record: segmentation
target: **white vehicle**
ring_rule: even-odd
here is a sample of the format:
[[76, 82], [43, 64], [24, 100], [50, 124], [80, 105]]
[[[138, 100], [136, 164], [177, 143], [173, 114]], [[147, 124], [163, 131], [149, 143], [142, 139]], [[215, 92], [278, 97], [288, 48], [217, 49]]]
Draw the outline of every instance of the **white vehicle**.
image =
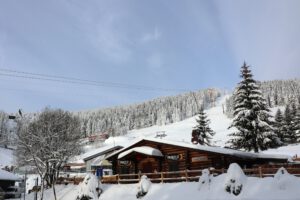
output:
[[7, 188], [5, 192], [5, 198], [20, 198], [22, 193], [22, 189], [20, 187], [16, 186], [11, 186]]

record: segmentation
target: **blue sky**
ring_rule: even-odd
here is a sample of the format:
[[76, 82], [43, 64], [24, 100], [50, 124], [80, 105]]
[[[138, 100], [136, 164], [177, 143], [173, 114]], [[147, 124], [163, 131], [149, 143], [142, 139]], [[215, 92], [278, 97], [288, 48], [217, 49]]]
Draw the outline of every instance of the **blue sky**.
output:
[[3, 76], [0, 70], [0, 87], [1, 91], [0, 109], [13, 112], [21, 108], [26, 112], [36, 111], [48, 106], [70, 110], [83, 110], [134, 103], [162, 96], [182, 93], [178, 89], [195, 90], [211, 87], [232, 89], [239, 80], [239, 69], [244, 60], [251, 65], [255, 78], [261, 80], [300, 78], [300, 22], [300, 0], [216, 0], [181, 1], [153, 0], [149, 1], [143, 0], [88, 0], [84, 1], [76, 0], [45, 1], [33, 0], [0, 0], [0, 68], [28, 72], [71, 77], [98, 81], [148, 86], [158, 88], [175, 89], [171, 91], [149, 91], [71, 84]]

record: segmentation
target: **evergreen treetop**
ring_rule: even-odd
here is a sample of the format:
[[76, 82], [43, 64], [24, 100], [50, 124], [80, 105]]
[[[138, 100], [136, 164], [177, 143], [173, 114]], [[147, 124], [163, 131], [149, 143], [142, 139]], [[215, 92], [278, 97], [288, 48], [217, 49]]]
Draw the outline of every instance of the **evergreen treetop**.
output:
[[260, 90], [254, 79], [249, 67], [245, 62], [241, 68], [241, 75], [242, 80], [238, 85], [235, 92], [234, 97], [234, 117], [231, 125], [229, 128], [235, 127], [238, 130], [233, 133], [229, 135], [233, 137], [229, 142], [233, 148], [242, 149], [249, 151], [254, 150], [256, 153], [260, 150], [264, 150], [276, 145], [276, 137], [273, 132], [273, 128], [269, 119], [272, 116], [269, 114], [269, 110]]
[[203, 108], [201, 108], [198, 115], [198, 118], [196, 119], [197, 125], [198, 126], [194, 127], [192, 140], [194, 143], [198, 143], [202, 145], [211, 145], [211, 142], [212, 136], [216, 133], [209, 127], [210, 121], [211, 120], [207, 119], [206, 113], [205, 113]]

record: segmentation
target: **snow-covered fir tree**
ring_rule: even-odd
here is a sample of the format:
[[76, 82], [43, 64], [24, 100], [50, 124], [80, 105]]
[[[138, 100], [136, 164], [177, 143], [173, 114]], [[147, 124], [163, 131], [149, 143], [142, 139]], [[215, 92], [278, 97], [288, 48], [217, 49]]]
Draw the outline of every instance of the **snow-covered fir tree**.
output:
[[254, 79], [249, 67], [245, 62], [241, 68], [241, 75], [242, 81], [238, 85], [235, 92], [234, 97], [234, 117], [231, 125], [229, 128], [235, 127], [238, 130], [233, 133], [229, 135], [233, 137], [229, 141], [231, 147], [238, 149], [244, 149], [248, 151], [254, 150], [254, 152], [258, 152], [260, 150], [264, 150], [276, 145], [276, 137], [273, 131], [273, 127], [271, 126], [269, 110], [266, 104], [266, 100], [264, 99], [260, 90]]
[[199, 112], [198, 117], [196, 120], [197, 124], [196, 128], [195, 126], [192, 133], [192, 142], [196, 144], [198, 143], [202, 145], [211, 145], [211, 142], [212, 136], [216, 133], [209, 127], [210, 121], [207, 117], [206, 113], [204, 111], [203, 107], [202, 107]]
[[285, 107], [284, 118], [284, 124], [283, 128], [284, 136], [284, 142], [289, 144], [297, 142], [298, 138], [295, 131], [294, 117], [293, 114], [294, 112], [291, 111], [290, 105], [288, 105]]
[[[262, 92], [263, 96], [267, 100], [269, 107], [285, 106], [291, 102], [293, 102], [297, 105], [299, 105], [300, 101], [300, 79], [293, 79], [289, 80], [276, 80], [259, 82], [259, 80], [257, 83]], [[234, 116], [233, 115], [233, 95], [226, 100], [226, 115], [230, 117]]]
[[275, 115], [274, 128], [275, 133], [277, 136], [279, 140], [279, 144], [284, 144], [285, 139], [284, 135], [285, 137], [284, 130], [284, 118], [281, 110], [279, 109], [277, 109], [277, 111]]
[[294, 125], [295, 123], [294, 127], [294, 131], [295, 133], [297, 138], [297, 142], [300, 142], [300, 103], [297, 108], [296, 114], [294, 120]]

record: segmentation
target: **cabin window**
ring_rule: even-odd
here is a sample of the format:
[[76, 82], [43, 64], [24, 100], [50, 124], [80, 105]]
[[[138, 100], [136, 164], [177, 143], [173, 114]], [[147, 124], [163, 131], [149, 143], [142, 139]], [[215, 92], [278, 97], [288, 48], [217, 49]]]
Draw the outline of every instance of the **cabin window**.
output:
[[125, 160], [123, 161], [119, 161], [120, 169], [120, 173], [123, 174], [130, 174], [131, 162], [129, 161]]

